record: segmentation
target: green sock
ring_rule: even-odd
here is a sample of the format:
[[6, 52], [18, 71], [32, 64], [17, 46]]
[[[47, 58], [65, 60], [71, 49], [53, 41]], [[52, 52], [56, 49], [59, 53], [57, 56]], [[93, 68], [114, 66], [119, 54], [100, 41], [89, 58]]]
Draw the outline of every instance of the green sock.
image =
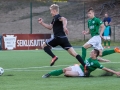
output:
[[85, 60], [86, 56], [86, 50], [83, 46], [82, 48], [82, 59]]
[[106, 41], [104, 41], [104, 46], [106, 46]]
[[108, 46], [110, 46], [110, 41], [108, 41]]
[[58, 76], [62, 74], [63, 74], [63, 70], [61, 69], [59, 70], [55, 70], [49, 73], [51, 76]]
[[115, 51], [113, 50], [106, 50], [102, 52], [102, 56], [104, 56], [115, 53]]

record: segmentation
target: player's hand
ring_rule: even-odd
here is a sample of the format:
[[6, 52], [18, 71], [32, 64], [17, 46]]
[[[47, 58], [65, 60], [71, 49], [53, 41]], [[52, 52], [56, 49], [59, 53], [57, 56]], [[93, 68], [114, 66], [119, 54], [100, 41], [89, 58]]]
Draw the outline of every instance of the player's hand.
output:
[[116, 75], [120, 77], [120, 72], [116, 72]]
[[39, 18], [38, 21], [41, 25], [43, 21], [43, 19], [41, 18]]
[[64, 31], [66, 34], [67, 36], [69, 33], [69, 32], [67, 28], [65, 27], [64, 26]]
[[105, 62], [110, 62], [110, 60], [105, 60]]
[[82, 30], [82, 34], [86, 35], [87, 33], [88, 32], [84, 30], [83, 32]]
[[104, 41], [104, 38], [101, 34], [100, 36]]

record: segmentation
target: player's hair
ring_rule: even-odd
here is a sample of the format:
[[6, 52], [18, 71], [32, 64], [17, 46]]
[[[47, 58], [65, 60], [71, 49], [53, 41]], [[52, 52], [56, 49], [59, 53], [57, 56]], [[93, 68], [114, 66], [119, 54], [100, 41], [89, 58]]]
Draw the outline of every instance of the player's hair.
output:
[[96, 52], [96, 57], [98, 57], [100, 52], [98, 51], [100, 50], [94, 49], [95, 54]]
[[50, 7], [50, 9], [55, 10], [58, 12], [59, 12], [59, 6], [56, 4], [52, 4]]
[[105, 27], [107, 22], [108, 25], [110, 23], [107, 21], [105, 21], [104, 23]]
[[94, 10], [91, 6], [88, 10], [89, 13], [91, 11], [94, 12]]

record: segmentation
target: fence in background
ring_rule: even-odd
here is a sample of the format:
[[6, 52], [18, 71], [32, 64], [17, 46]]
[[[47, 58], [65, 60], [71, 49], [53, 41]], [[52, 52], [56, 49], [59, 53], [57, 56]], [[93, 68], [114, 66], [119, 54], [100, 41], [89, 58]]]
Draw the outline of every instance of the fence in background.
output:
[[[44, 19], [44, 22], [49, 23], [47, 24], [51, 23], [52, 18], [49, 10], [49, 6], [54, 3], [58, 4], [60, 7], [60, 14], [65, 17], [67, 18], [68, 22], [68, 28], [70, 33], [69, 33], [68, 37], [71, 41], [76, 40], [85, 40], [90, 38], [90, 35], [88, 35], [84, 36], [82, 33], [83, 30], [87, 30], [87, 19], [88, 21], [87, 14], [87, 9], [91, 6], [95, 7], [94, 4], [90, 4], [86, 2], [82, 2], [85, 0], [78, 0], [76, 1], [72, 0], [68, 0], [68, 2], [61, 2], [55, 1], [57, 2], [53, 2], [50, 0], [35, 0], [31, 2], [27, 1], [15, 1], [17, 0], [9, 1], [3, 1], [1, 0], [0, 3], [1, 3], [0, 6], [1, 7], [0, 12], [0, 26], [1, 28], [0, 33], [3, 34], [44, 34], [48, 33], [52, 34], [52, 31], [50, 31], [45, 28], [38, 23], [38, 18], [40, 17]], [[112, 41], [120, 41], [120, 30], [119, 28], [120, 26], [111, 25], [112, 29], [112, 35], [111, 37]], [[99, 2], [102, 3], [99, 5], [102, 5], [103, 1]], [[95, 12], [100, 13], [100, 9], [99, 11], [97, 11]], [[97, 7], [99, 7], [98, 5]], [[101, 19], [103, 19], [102, 17]]]

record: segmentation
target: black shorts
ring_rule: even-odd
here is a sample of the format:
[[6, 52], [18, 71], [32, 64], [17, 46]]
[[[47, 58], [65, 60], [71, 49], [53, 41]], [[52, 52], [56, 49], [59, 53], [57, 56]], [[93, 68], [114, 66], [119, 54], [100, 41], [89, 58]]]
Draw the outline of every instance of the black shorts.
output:
[[49, 39], [51, 40], [46, 41], [46, 44], [51, 47], [55, 47], [59, 45], [64, 49], [67, 50], [72, 47], [70, 43], [69, 42], [67, 37], [61, 37], [63, 38], [59, 37], [55, 37], [53, 38]]

